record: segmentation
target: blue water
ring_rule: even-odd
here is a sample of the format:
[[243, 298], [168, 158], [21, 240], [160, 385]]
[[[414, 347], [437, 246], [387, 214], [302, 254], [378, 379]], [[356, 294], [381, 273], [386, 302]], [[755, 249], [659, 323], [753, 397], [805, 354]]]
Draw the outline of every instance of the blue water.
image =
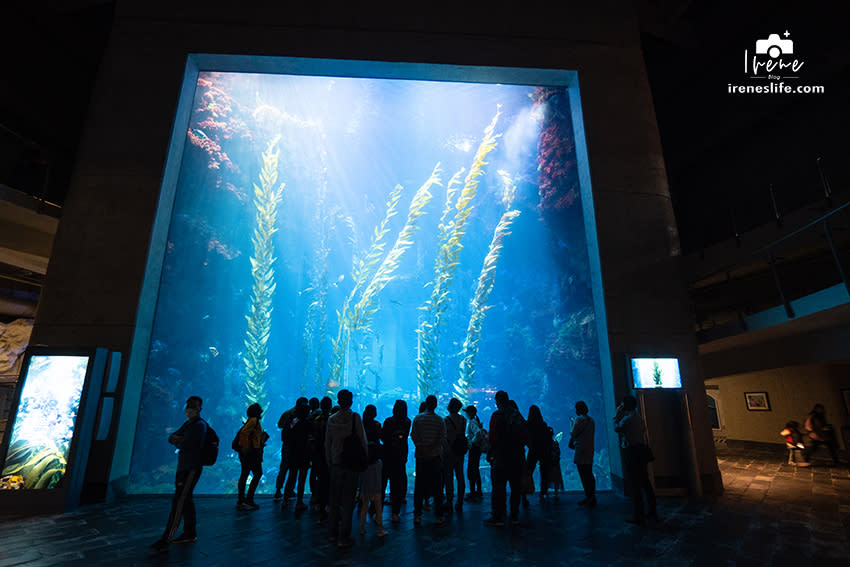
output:
[[[266, 368], [259, 379], [270, 442], [266, 450], [261, 492], [272, 492], [280, 456], [277, 418], [301, 396], [319, 397], [345, 386], [355, 393], [355, 411], [375, 403], [380, 421], [389, 416], [395, 399], [407, 400], [411, 419], [425, 393], [438, 394], [440, 415], [458, 388], [487, 424], [499, 389], [506, 390], [524, 413], [536, 403], [554, 432], [567, 436], [575, 400], [586, 400], [592, 416], [603, 417], [600, 363], [569, 104], [565, 90], [530, 86], [203, 72], [198, 82], [181, 165], [143, 391], [131, 472], [131, 492], [171, 492], [176, 460], [166, 434], [183, 423], [183, 401], [192, 394], [204, 398], [203, 414], [228, 446], [249, 405], [245, 371], [259, 362], [246, 362], [248, 317], [257, 301], [251, 258], [259, 258], [254, 232], [258, 224], [254, 185], [262, 186], [263, 151], [278, 151], [276, 190], [283, 184], [273, 230], [262, 235], [261, 241], [272, 248], [274, 260], [265, 274], [275, 283], [270, 308], [261, 308], [260, 319], [268, 321]], [[436, 273], [449, 273], [441, 324], [432, 336], [436, 351], [430, 390], [422, 392], [416, 362], [424, 347], [417, 331], [430, 316], [422, 308], [431, 297], [441, 239], [449, 180], [461, 167], [469, 171], [486, 129], [497, 114], [495, 148], [487, 154], [454, 266]], [[239, 467], [234, 453], [224, 446], [218, 463], [203, 473], [199, 493], [234, 493]], [[440, 185], [433, 185], [406, 242], [398, 242], [398, 262], [379, 279], [375, 275], [407, 224], [412, 200], [439, 163]], [[375, 266], [360, 285], [353, 269], [364, 259], [396, 185], [402, 186], [394, 214], [388, 220]], [[333, 346], [340, 336], [340, 314], [351, 313], [370, 283], [378, 289], [367, 304], [373, 315], [351, 331], [346, 349]], [[600, 488], [610, 487], [605, 426], [596, 427], [596, 473]], [[473, 297], [488, 289], [478, 281], [492, 284], [476, 332], [469, 332]], [[564, 438], [561, 468], [567, 490], [581, 486]], [[490, 249], [496, 228], [508, 211], [515, 211], [497, 255]], [[472, 379], [461, 380], [461, 361], [471, 353]], [[459, 186], [443, 225], [455, 220]], [[494, 260], [485, 277], [481, 273], [488, 252]], [[463, 347], [469, 341], [478, 345], [477, 353]]]

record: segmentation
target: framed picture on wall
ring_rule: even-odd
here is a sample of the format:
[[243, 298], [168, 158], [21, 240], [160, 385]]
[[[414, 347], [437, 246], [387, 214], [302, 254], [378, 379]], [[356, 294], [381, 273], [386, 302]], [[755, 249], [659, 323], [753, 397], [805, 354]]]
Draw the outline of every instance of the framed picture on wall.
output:
[[848, 415], [850, 415], [850, 388], [841, 389], [842, 398], [844, 403], [845, 410]]
[[744, 392], [745, 398], [746, 406], [749, 411], [770, 411], [770, 406], [767, 392]]

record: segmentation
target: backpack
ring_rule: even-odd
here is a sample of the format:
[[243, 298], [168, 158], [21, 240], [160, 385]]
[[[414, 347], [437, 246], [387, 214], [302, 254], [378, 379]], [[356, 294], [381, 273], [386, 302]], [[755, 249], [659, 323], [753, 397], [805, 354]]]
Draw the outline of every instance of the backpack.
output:
[[237, 432], [231, 444], [231, 446], [232, 450], [238, 453], [240, 452], [240, 448], [241, 448], [239, 441], [240, 436], [242, 431], [242, 427], [240, 427], [240, 428]]
[[408, 440], [410, 433], [411, 422], [408, 418], [398, 419], [391, 417], [385, 420], [382, 434], [383, 436], [384, 446], [392, 455], [401, 456], [407, 453], [408, 447]]
[[481, 429], [475, 437], [475, 441], [483, 454], [490, 450], [490, 434], [487, 430], [482, 427]]
[[206, 428], [206, 433], [202, 442], [200, 455], [201, 459], [201, 464], [204, 466], [210, 466], [216, 463], [218, 453], [220, 440], [217, 434], [212, 427], [210, 427], [208, 423], [204, 421]]
[[368, 453], [364, 451], [359, 438], [355, 431], [356, 422], [353, 413], [352, 422], [352, 427], [350, 435], [345, 438], [343, 443], [341, 459], [342, 461], [341, 466], [349, 470], [360, 472], [365, 471], [369, 463]]
[[481, 426], [479, 421], [479, 431], [477, 432], [473, 442], [479, 449], [482, 453], [486, 453], [490, 450], [489, 435], [488, 431]]
[[465, 432], [457, 432], [454, 422], [449, 415], [446, 419], [456, 432], [454, 440], [451, 446], [452, 453], [457, 456], [463, 456], [468, 452], [469, 446], [468, 441], [465, 435]]
[[508, 416], [507, 423], [507, 437], [509, 445], [514, 448], [522, 448], [529, 444], [530, 438], [529, 429], [526, 421], [518, 411], [514, 411]]

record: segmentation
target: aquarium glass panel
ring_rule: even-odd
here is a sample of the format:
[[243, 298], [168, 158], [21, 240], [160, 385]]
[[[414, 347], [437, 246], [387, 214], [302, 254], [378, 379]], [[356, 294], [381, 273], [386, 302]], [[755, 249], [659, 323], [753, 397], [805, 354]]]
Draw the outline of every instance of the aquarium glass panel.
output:
[[[263, 73], [200, 72], [196, 85], [190, 121], [175, 128], [185, 138], [146, 371], [131, 471], [131, 492], [172, 492], [176, 457], [167, 435], [182, 424], [185, 399], [194, 394], [204, 398], [202, 414], [226, 441], [237, 432], [249, 404], [259, 402], [265, 411], [262, 422], [269, 435], [260, 492], [273, 492], [281, 460], [280, 416], [301, 396], [321, 398], [344, 387], [353, 391], [355, 412], [375, 404], [379, 422], [390, 416], [395, 400], [405, 400], [412, 420], [426, 394], [437, 394], [441, 416], [452, 396], [477, 407], [486, 428], [494, 408], [494, 393], [505, 389], [524, 414], [536, 404], [560, 445], [560, 476], [566, 489], [579, 489], [580, 483], [567, 442], [575, 401], [584, 399], [601, 425], [596, 428], [596, 474], [601, 488], [610, 487], [598, 341], [576, 151], [574, 116], [569, 87]], [[238, 457], [228, 447], [200, 479], [199, 493], [233, 493], [239, 473]], [[485, 489], [489, 488], [488, 464], [481, 458]], [[414, 473], [412, 444], [408, 472]]]
[[674, 358], [631, 358], [631, 367], [633, 379], [633, 387], [637, 389], [674, 389], [681, 388], [682, 384], [678, 359]]
[[78, 410], [90, 358], [86, 356], [44, 355], [34, 355], [30, 359], [26, 374], [23, 378], [23, 387], [0, 482], [0, 489], [54, 489], [65, 475]]

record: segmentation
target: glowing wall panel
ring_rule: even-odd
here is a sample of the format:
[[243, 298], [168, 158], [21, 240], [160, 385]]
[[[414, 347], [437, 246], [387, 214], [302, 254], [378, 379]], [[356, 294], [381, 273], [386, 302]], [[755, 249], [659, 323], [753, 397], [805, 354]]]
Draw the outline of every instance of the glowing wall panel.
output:
[[83, 389], [90, 360], [89, 356], [37, 355], [30, 358], [26, 374], [22, 377], [23, 385], [3, 469], [0, 475], [0, 490], [35, 489], [52, 489], [58, 486], [65, 474]]

